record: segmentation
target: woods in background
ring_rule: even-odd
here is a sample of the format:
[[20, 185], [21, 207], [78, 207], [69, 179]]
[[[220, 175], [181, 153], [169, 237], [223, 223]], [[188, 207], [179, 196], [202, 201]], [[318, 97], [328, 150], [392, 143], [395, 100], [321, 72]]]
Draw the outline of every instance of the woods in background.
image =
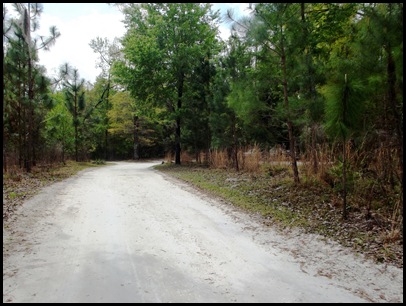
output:
[[[247, 17], [235, 18], [230, 10], [225, 17], [211, 10], [210, 4], [186, 3], [163, 3], [119, 4], [124, 15], [127, 33], [114, 43], [98, 37], [89, 44], [100, 56], [101, 74], [93, 85], [79, 78], [80, 68], [61, 62], [61, 75], [56, 79], [47, 78], [44, 68], [38, 64], [37, 49], [51, 47], [60, 34], [55, 27], [51, 27], [49, 37], [34, 37], [41, 10], [40, 4], [18, 4], [13, 5], [19, 18], [11, 18], [3, 5], [3, 172], [16, 166], [28, 172], [38, 163], [64, 162], [68, 158], [77, 160], [98, 159], [133, 159], [155, 157], [173, 154], [175, 163], [180, 165], [187, 152], [195, 161], [213, 166], [220, 162], [213, 157], [224, 153], [225, 166], [238, 171], [247, 169], [243, 162], [254, 145], [264, 163], [277, 148], [284, 148], [290, 162], [294, 184], [300, 184], [302, 175], [311, 175], [340, 189], [345, 202], [347, 188], [354, 180], [369, 193], [399, 194], [399, 198], [388, 206], [403, 199], [403, 3], [251, 3]], [[218, 29], [221, 17], [233, 26], [232, 34], [226, 42], [220, 39]], [[301, 169], [298, 161], [304, 162]]]

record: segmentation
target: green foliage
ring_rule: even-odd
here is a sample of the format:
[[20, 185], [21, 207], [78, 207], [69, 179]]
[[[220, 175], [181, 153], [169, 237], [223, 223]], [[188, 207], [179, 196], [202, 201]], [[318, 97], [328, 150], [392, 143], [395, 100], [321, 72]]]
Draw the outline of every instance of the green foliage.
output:
[[64, 98], [61, 92], [58, 92], [52, 95], [54, 100], [54, 106], [47, 114], [45, 119], [45, 123], [44, 136], [47, 141], [48, 145], [53, 146], [61, 146], [62, 151], [68, 154], [73, 152], [74, 144], [74, 131], [72, 114], [66, 109], [64, 102]]
[[[333, 188], [336, 192], [341, 192], [345, 189], [344, 188], [342, 180], [342, 176], [344, 164], [342, 160], [338, 160], [338, 162], [333, 166], [327, 170], [327, 175], [330, 176], [331, 180], [332, 180]], [[352, 168], [349, 163], [346, 163], [346, 187], [348, 192], [353, 192], [357, 182], [360, 178], [360, 176], [358, 172], [353, 169]]]
[[265, 105], [260, 101], [254, 84], [247, 83], [243, 81], [239, 81], [241, 82], [236, 82], [231, 85], [231, 92], [227, 98], [228, 105], [235, 110], [238, 116], [242, 118], [246, 123], [252, 123], [256, 112], [259, 112], [265, 108]]
[[232, 23], [232, 36], [226, 41], [218, 41], [219, 15], [211, 13], [210, 4], [186, 3], [122, 3], [127, 32], [119, 43], [98, 37], [90, 42], [93, 51], [100, 55], [97, 64], [102, 71], [95, 84], [84, 87], [84, 81], [79, 78], [78, 71], [65, 64], [61, 75], [63, 88], [50, 96], [50, 83], [38, 61], [35, 49], [39, 47], [49, 48], [58, 35], [55, 27], [47, 39], [29, 38], [28, 21], [39, 20], [40, 6], [31, 3], [32, 19], [26, 19], [27, 4], [15, 4], [20, 20], [10, 20], [6, 12], [3, 25], [3, 146], [4, 158], [24, 168], [37, 157], [62, 149], [67, 158], [73, 154], [92, 159], [131, 158], [136, 149], [142, 157], [160, 155], [181, 145], [183, 150], [196, 154], [211, 149], [227, 149], [228, 158], [234, 158], [239, 147], [256, 143], [262, 148], [294, 145], [288, 140], [300, 139], [299, 147], [301, 155], [312, 158], [313, 174], [323, 170], [323, 162], [337, 159], [337, 150], [327, 154], [320, 149], [351, 139], [354, 147], [346, 154], [348, 166], [334, 169], [328, 175], [338, 181], [340, 170], [346, 169], [350, 186], [352, 172], [372, 170], [379, 173], [375, 176], [395, 189], [402, 185], [403, 157], [403, 3], [252, 3], [249, 16], [236, 20], [231, 13], [225, 18]]
[[[128, 6], [125, 11], [126, 19], [129, 29], [123, 40], [123, 51], [126, 62], [117, 62], [112, 69], [116, 81], [128, 87], [131, 95], [141, 102], [168, 110], [166, 119], [173, 119], [176, 123], [175, 139], [177, 147], [180, 148], [180, 125], [183, 121], [187, 112], [183, 112], [181, 108], [190, 108], [188, 99], [195, 96], [194, 92], [195, 84], [201, 80], [201, 75], [196, 75], [196, 71], [201, 69], [202, 60], [213, 52], [213, 47], [216, 43], [214, 21], [217, 17], [210, 13], [210, 4], [184, 3], [147, 3], [137, 6]], [[180, 150], [176, 150], [177, 162], [180, 162]], [[204, 95], [197, 94], [202, 100]], [[205, 73], [204, 68], [200, 74]]]
[[[164, 127], [165, 123], [158, 117], [159, 109], [150, 108], [145, 110], [139, 102], [139, 101], [133, 98], [128, 91], [126, 92], [117, 92], [112, 95], [110, 99], [112, 107], [107, 114], [110, 122], [108, 131], [111, 135], [111, 140], [114, 144], [111, 149], [113, 155], [118, 157], [127, 158], [134, 158], [134, 145], [137, 141], [138, 150], [138, 154], [140, 158], [149, 157], [155, 153], [151, 152], [159, 152], [161, 156], [162, 140], [164, 137]], [[136, 132], [136, 141], [134, 138]]]
[[373, 131], [378, 125], [384, 129], [389, 129], [391, 134], [397, 135], [399, 143], [402, 137], [403, 123], [403, 12], [403, 3], [379, 3], [375, 4], [363, 4], [362, 11], [365, 17], [360, 20], [356, 28], [359, 34], [356, 42], [354, 46], [359, 76], [366, 80], [366, 96], [367, 106], [364, 118], [366, 130]]
[[63, 80], [63, 90], [65, 97], [65, 104], [73, 119], [73, 124], [75, 132], [74, 137], [75, 141], [75, 161], [79, 161], [79, 148], [82, 144], [82, 125], [85, 107], [85, 95], [84, 86], [85, 80], [80, 78], [79, 74], [78, 69], [71, 66], [67, 63], [61, 65], [60, 70], [61, 79]]
[[17, 15], [11, 19], [7, 13], [6, 6], [3, 6], [3, 100], [3, 141], [4, 169], [7, 169], [7, 157], [8, 150], [18, 157], [20, 168], [24, 163], [24, 167], [28, 173], [36, 162], [38, 148], [44, 149], [40, 131], [43, 127], [42, 123], [46, 112], [51, 106], [49, 95], [49, 80], [45, 76], [45, 69], [38, 64], [37, 50], [43, 48], [47, 51], [60, 34], [55, 27], [51, 27], [51, 35], [47, 37], [33, 37], [39, 25], [39, 18], [42, 12], [42, 6], [38, 4], [13, 3], [13, 7]]
[[[210, 89], [212, 94], [208, 98], [209, 113], [208, 117], [211, 136], [211, 147], [217, 149], [225, 147], [230, 147], [233, 141], [233, 136], [231, 130], [232, 123], [235, 116], [233, 110], [228, 107], [226, 98], [230, 91], [229, 78], [229, 71], [220, 65], [215, 69], [215, 75], [213, 76]], [[225, 59], [224, 57], [219, 56], [218, 61], [223, 64]]]
[[326, 99], [326, 131], [334, 138], [338, 138], [342, 140], [345, 140], [349, 138], [352, 132], [357, 131], [361, 128], [361, 116], [364, 110], [363, 103], [363, 86], [357, 80], [353, 80], [345, 74], [342, 81], [338, 81], [335, 83], [331, 83], [321, 88], [320, 91]]

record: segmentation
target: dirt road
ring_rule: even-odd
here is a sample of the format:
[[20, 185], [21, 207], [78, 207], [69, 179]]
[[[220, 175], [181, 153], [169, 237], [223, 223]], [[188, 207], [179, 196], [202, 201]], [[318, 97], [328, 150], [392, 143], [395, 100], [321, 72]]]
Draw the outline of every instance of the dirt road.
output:
[[84, 170], [74, 177], [47, 187], [40, 193], [23, 204], [15, 218], [3, 224], [3, 302], [300, 302], [403, 302], [403, 270], [390, 267], [377, 266], [353, 255], [333, 243], [321, 241], [318, 237], [294, 233], [283, 235], [263, 226], [255, 216], [249, 216], [220, 201], [208, 198], [190, 187], [161, 174], [151, 167], [158, 162], [131, 163], [119, 162], [109, 166]]

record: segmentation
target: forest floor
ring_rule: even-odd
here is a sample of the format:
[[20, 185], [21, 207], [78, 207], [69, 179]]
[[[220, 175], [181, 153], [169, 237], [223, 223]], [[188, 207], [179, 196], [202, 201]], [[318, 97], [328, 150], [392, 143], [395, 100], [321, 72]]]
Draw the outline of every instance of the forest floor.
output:
[[275, 227], [283, 231], [295, 228], [307, 233], [317, 234], [337, 242], [359, 254], [362, 254], [378, 263], [393, 265], [399, 268], [403, 268], [403, 224], [394, 226], [392, 221], [393, 217], [390, 212], [378, 211], [371, 211], [368, 219], [366, 209], [354, 208], [358, 205], [350, 204], [357, 199], [348, 197], [348, 219], [342, 220], [342, 200], [335, 194], [330, 186], [314, 181], [303, 182], [295, 187], [287, 166], [274, 167], [269, 173], [254, 173], [238, 172], [220, 169], [209, 169], [202, 166], [165, 164], [156, 166], [157, 169], [193, 185], [203, 192], [222, 199], [227, 202], [261, 218], [263, 224]]
[[[191, 184], [207, 194], [220, 198], [224, 201], [260, 217], [263, 224], [285, 230], [292, 228], [298, 228], [307, 233], [319, 234], [329, 239], [335, 240], [344, 246], [352, 248], [356, 253], [363, 254], [377, 262], [403, 268], [403, 221], [402, 228], [392, 226], [392, 215], [372, 211], [370, 218], [366, 218], [365, 210], [355, 208], [349, 204], [349, 215], [347, 221], [342, 219], [342, 202], [329, 187], [312, 182], [303, 183], [297, 186], [293, 185], [287, 167], [274, 168], [273, 173], [259, 173], [255, 174], [207, 168], [198, 166], [178, 166], [166, 164], [155, 167], [159, 170]], [[31, 173], [13, 171], [9, 173], [3, 173], [3, 220], [8, 219], [23, 202], [37, 193], [41, 188], [60, 180], [70, 177], [86, 167], [99, 166], [91, 163], [83, 163], [67, 162], [67, 165], [54, 165], [50, 167], [35, 167]]]

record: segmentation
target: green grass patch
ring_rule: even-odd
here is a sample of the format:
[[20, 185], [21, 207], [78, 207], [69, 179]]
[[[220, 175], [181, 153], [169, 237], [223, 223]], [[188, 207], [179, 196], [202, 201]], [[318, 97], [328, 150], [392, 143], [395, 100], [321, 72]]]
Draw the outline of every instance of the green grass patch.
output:
[[[221, 198], [230, 203], [251, 213], [258, 213], [267, 218], [283, 226], [293, 226], [306, 223], [290, 206], [286, 197], [286, 189], [291, 187], [293, 181], [289, 178], [285, 177], [276, 183], [274, 183], [268, 173], [252, 175], [247, 173], [239, 173], [229, 170], [211, 169], [195, 166], [194, 167], [165, 164], [163, 165], [157, 165], [156, 169], [169, 174], [177, 178], [189, 183], [210, 194]], [[278, 168], [278, 174], [289, 173]]]
[[16, 192], [15, 192], [10, 192], [8, 196], [9, 196], [10, 199], [14, 199], [19, 196], [18, 195]]

